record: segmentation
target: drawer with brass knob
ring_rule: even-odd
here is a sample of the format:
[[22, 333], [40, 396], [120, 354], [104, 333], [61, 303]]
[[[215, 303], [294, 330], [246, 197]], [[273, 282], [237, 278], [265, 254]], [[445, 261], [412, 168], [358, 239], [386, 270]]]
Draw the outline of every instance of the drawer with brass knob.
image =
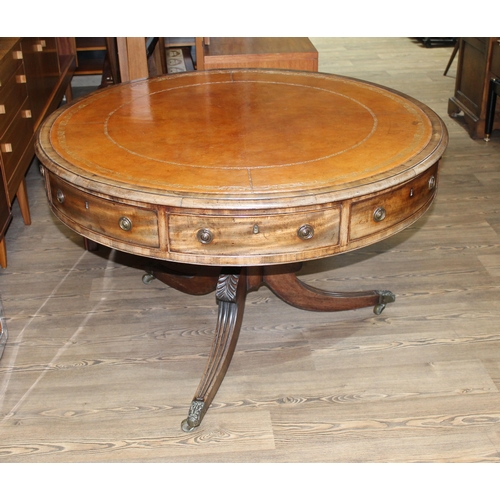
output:
[[383, 193], [358, 201], [354, 201], [352, 205], [349, 229], [349, 239], [352, 241], [373, 235], [395, 225], [404, 223], [406, 219], [416, 216], [420, 210], [429, 205], [435, 195], [437, 183], [437, 164], [415, 178], [403, 184], [394, 190]]
[[78, 224], [89, 238], [100, 241], [99, 236], [110, 239], [153, 248], [159, 248], [158, 216], [156, 211], [108, 200], [83, 191], [60, 179], [53, 176], [46, 169], [48, 194], [52, 208], [61, 219], [73, 225]]
[[324, 209], [300, 212], [269, 215], [258, 214], [254, 216], [246, 214], [242, 216], [207, 216], [196, 214], [170, 214], [168, 227], [170, 247], [172, 252], [228, 256], [237, 253], [241, 255], [270, 255], [307, 252], [312, 249], [336, 247], [339, 243], [340, 205], [331, 205]]

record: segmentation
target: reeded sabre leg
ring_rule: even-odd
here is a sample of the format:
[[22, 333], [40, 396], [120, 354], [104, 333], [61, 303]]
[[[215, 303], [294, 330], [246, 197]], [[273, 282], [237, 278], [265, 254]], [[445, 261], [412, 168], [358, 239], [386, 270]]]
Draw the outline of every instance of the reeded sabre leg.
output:
[[216, 290], [216, 298], [218, 305], [218, 317], [215, 335], [209, 359], [203, 375], [192, 402], [187, 419], [182, 422], [181, 427], [183, 431], [188, 432], [199, 426], [223, 380], [232, 358], [236, 345], [242, 322], [247, 289], [245, 269], [239, 274], [222, 274], [219, 278]]
[[348, 310], [373, 306], [375, 314], [380, 314], [384, 309], [386, 304], [395, 301], [395, 296], [392, 292], [384, 290], [374, 290], [359, 292], [334, 292], [324, 291], [301, 282], [294, 273], [301, 267], [281, 265], [283, 266], [271, 266], [264, 269], [264, 283], [283, 301], [295, 307], [311, 311], [319, 311], [328, 312]]

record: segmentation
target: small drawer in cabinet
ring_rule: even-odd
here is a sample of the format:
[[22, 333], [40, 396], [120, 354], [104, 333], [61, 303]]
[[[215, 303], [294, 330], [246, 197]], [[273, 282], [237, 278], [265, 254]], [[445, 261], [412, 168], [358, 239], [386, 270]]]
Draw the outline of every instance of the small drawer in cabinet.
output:
[[112, 201], [87, 193], [64, 181], [48, 173], [49, 197], [53, 208], [63, 221], [67, 218], [67, 223], [76, 230], [74, 223], [92, 232], [100, 234], [105, 237], [128, 243], [155, 248], [159, 248], [158, 216], [156, 211]]
[[412, 216], [433, 199], [437, 185], [437, 165], [435, 165], [422, 174], [392, 191], [368, 198], [352, 204], [349, 231], [349, 240], [355, 240], [375, 234], [399, 223]]
[[273, 255], [287, 253], [301, 252], [318, 248], [333, 247], [339, 244], [340, 206], [329, 206], [323, 210], [299, 212], [292, 214], [282, 214], [246, 216], [206, 216], [194, 214], [170, 214], [169, 219], [169, 233], [170, 251], [175, 252], [226, 256], [235, 255]]
[[5, 171], [7, 182], [9, 181], [33, 136], [33, 123], [28, 106], [28, 100], [26, 99], [5, 132], [0, 138], [0, 152]]
[[[7, 83], [0, 88], [0, 138], [1, 138], [18, 111], [26, 100], [27, 96], [27, 89], [25, 81], [24, 68], [21, 66], [15, 74], [11, 77]], [[24, 109], [24, 116], [31, 117], [31, 109]], [[25, 105], [27, 108], [27, 103]]]
[[5, 55], [1, 61], [0, 59], [0, 89], [4, 87], [6, 83], [22, 64], [23, 55], [21, 48], [21, 43], [17, 42]]

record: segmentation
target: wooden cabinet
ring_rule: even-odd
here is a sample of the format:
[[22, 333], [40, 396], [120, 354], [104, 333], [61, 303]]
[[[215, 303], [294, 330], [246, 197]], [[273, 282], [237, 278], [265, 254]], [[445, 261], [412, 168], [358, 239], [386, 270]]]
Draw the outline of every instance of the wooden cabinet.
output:
[[[64, 95], [71, 100], [70, 82], [74, 73], [75, 61], [74, 38], [49, 38], [27, 37], [25, 38], [0, 38], [0, 158], [2, 182], [1, 191], [5, 191], [6, 205], [0, 201], [0, 226], [5, 225], [3, 221], [10, 217], [12, 202], [17, 198], [25, 224], [30, 224], [31, 220], [25, 182], [25, 174], [34, 157], [34, 139], [39, 126], [48, 115], [58, 107]], [[5, 244], [2, 237], [0, 241], [0, 250], [3, 249], [4, 260], [6, 264]]]
[[[463, 112], [466, 125], [472, 138], [477, 139], [484, 138], [485, 132], [485, 125], [489, 83], [492, 77], [500, 78], [500, 54], [499, 37], [466, 37], [460, 39], [459, 53], [455, 91], [454, 96], [449, 99], [448, 112], [450, 116], [454, 117]], [[494, 125], [494, 129], [500, 129], [500, 112], [498, 112]]]

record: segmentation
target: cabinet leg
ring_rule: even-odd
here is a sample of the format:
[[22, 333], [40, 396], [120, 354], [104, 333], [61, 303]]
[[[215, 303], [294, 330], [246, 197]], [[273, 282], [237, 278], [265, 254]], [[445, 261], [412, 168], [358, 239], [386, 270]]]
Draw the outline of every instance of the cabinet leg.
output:
[[246, 283], [246, 270], [241, 270], [240, 274], [221, 274], [218, 281], [216, 291], [216, 298], [218, 305], [218, 317], [215, 335], [210, 355], [204, 373], [191, 404], [188, 416], [181, 424], [182, 431], [188, 432], [199, 426], [222, 382], [229, 366], [237, 343], [242, 321], [247, 290]]
[[7, 267], [7, 255], [5, 239], [3, 237], [0, 241], [0, 267], [5, 268]]
[[25, 225], [31, 225], [31, 219], [28, 200], [27, 189], [25, 179], [23, 179], [19, 186], [17, 193], [16, 193], [21, 212]]
[[73, 97], [71, 83], [70, 83], [66, 89], [65, 92], [66, 102], [68, 103], [73, 100]]

